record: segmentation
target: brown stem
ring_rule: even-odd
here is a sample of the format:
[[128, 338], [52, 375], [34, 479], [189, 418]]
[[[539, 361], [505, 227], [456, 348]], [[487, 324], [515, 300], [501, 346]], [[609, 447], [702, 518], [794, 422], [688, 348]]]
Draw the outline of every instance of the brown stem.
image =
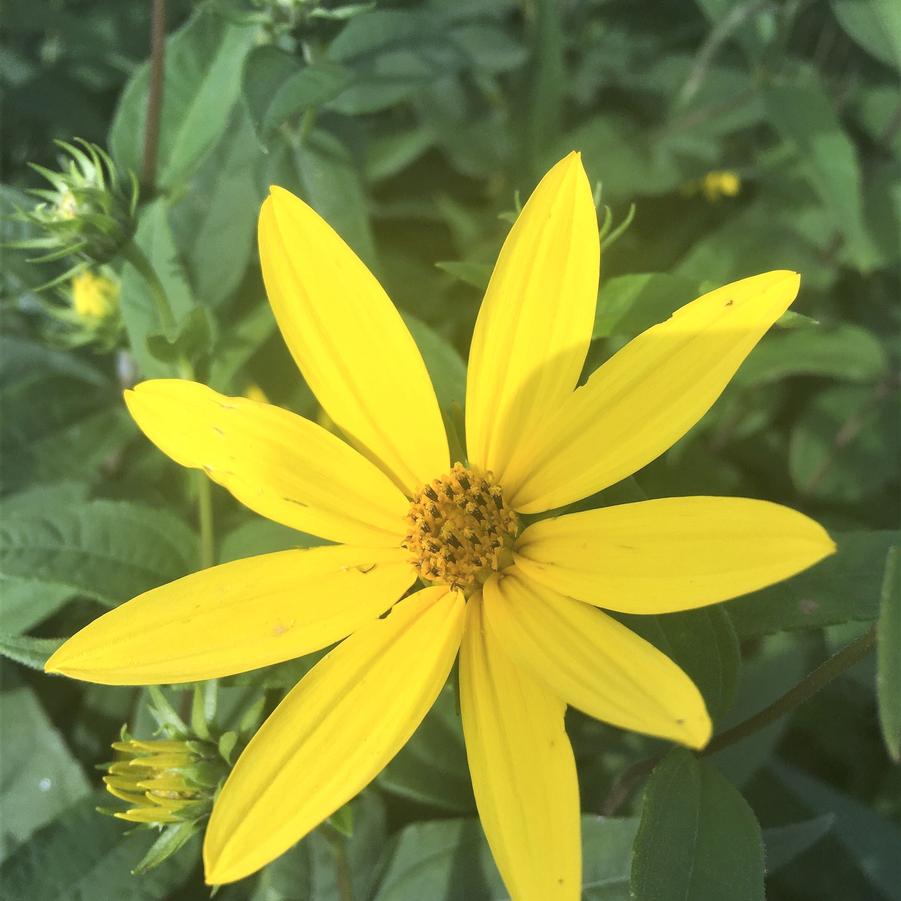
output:
[[155, 178], [162, 106], [166, 21], [166, 7], [165, 0], [152, 0], [151, 41], [150, 75], [146, 127], [145, 126], [142, 183], [148, 191], [153, 189]]

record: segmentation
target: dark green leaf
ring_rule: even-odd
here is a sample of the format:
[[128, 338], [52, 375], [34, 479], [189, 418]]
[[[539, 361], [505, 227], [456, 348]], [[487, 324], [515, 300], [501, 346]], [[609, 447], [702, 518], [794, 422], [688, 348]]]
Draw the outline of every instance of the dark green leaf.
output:
[[652, 617], [630, 617], [629, 624], [641, 627], [641, 620], [654, 620], [653, 626], [649, 621], [641, 632], [684, 669], [701, 691], [709, 713], [714, 720], [719, 720], [728, 709], [735, 695], [741, 661], [738, 640], [728, 614], [721, 605], [708, 608]]
[[839, 325], [831, 328], [795, 329], [770, 334], [755, 348], [736, 376], [736, 383], [747, 386], [768, 384], [787, 377], [800, 375], [828, 377], [843, 381], [864, 382], [874, 381], [884, 376], [888, 367], [886, 351], [875, 336], [866, 330], [855, 325]]
[[[162, 198], [143, 209], [135, 240], [155, 270], [165, 290], [176, 321], [181, 321], [194, 307], [192, 292], [180, 260], [179, 252], [168, 219], [168, 206]], [[153, 297], [144, 279], [133, 266], [127, 264], [123, 271], [121, 311], [132, 352], [144, 377], [172, 376], [174, 372], [173, 367], [158, 361], [150, 351], [147, 341], [149, 335], [160, 332], [162, 327]]]
[[768, 114], [773, 124], [786, 142], [795, 148], [812, 187], [816, 191], [832, 220], [832, 225], [847, 239], [852, 259], [859, 268], [866, 271], [870, 268], [874, 252], [864, 226], [861, 170], [855, 146], [845, 131], [822, 84], [811, 72], [808, 77], [768, 88], [764, 95]]
[[699, 760], [689, 751], [672, 750], [651, 774], [645, 793], [639, 829], [635, 840], [631, 879], [632, 898], [636, 901], [708, 901], [761, 901], [764, 897], [764, 852], [760, 829], [753, 812], [739, 792], [711, 765]]
[[[273, 169], [269, 177], [272, 182], [297, 193], [329, 223], [370, 268], [376, 268], [376, 252], [367, 207], [367, 202], [356, 166], [345, 146], [328, 132], [317, 130], [310, 133], [304, 142], [295, 147], [282, 146], [280, 154], [273, 154]], [[363, 21], [367, 16], [362, 16], [352, 21]]]
[[242, 78], [244, 98], [260, 142], [265, 146], [277, 128], [285, 122], [338, 96], [353, 80], [353, 72], [339, 64], [325, 60], [304, 66], [293, 56], [270, 46], [263, 46], [254, 49], [245, 59]]
[[50, 515], [39, 513], [10, 518], [0, 526], [0, 571], [5, 576], [65, 586], [111, 606], [122, 602], [142, 592], [184, 575], [196, 567], [196, 540], [193, 532], [178, 519], [170, 514], [133, 503], [98, 500]]
[[[408, 901], [437, 898], [447, 901], [505, 901], [509, 896], [499, 876], [478, 821], [474, 819], [450, 819], [415, 823], [403, 828], [391, 850], [390, 860], [383, 861], [384, 875], [373, 901]], [[609, 819], [587, 816], [582, 818], [583, 850], [583, 898], [587, 901], [627, 901], [629, 858], [637, 823], [635, 819]]]
[[727, 609], [741, 639], [783, 630], [806, 629], [850, 621], [874, 621], [878, 615], [881, 582], [885, 557], [897, 534], [885, 531], [833, 533], [838, 547], [836, 554], [794, 578], [728, 603]]
[[413, 316], [405, 313], [403, 319], [418, 346], [426, 365], [441, 408], [445, 411], [455, 402], [461, 405], [465, 402], [466, 380], [466, 366], [456, 349], [443, 337], [430, 326]]
[[456, 813], [469, 813], [475, 810], [459, 715], [454, 690], [447, 685], [414, 735], [378, 778], [378, 784], [387, 791], [416, 802]]
[[[261, 182], [262, 157], [247, 113], [240, 106], [235, 112], [226, 132], [192, 180], [193, 190], [181, 198], [170, 214], [175, 238], [198, 303], [217, 307], [229, 298], [241, 282], [254, 254], [257, 219], [263, 195]], [[254, 312], [267, 304], [254, 305]]]
[[889, 550], [886, 560], [877, 635], [877, 682], [880, 720], [886, 745], [892, 758], [897, 762], [901, 762], [901, 549], [896, 545]]
[[[186, 879], [195, 859], [194, 855], [186, 851], [137, 880], [131, 873], [152, 841], [150, 832], [138, 830], [127, 836], [122, 822], [96, 812], [95, 807], [110, 797], [105, 794], [85, 798], [40, 830], [31, 841], [21, 847], [3, 863], [0, 874], [5, 894], [12, 899], [40, 899], [44, 901], [96, 901], [110, 899], [121, 901], [162, 901], [170, 896]], [[197, 885], [194, 894], [203, 890]]]
[[831, 829], [835, 821], [835, 814], [828, 813], [807, 820], [778, 827], [771, 827], [763, 830], [763, 835], [766, 853], [766, 870], [768, 876], [776, 872], [823, 838]]
[[210, 312], [203, 307], [195, 306], [177, 323], [174, 334], [170, 335], [161, 332], [148, 334], [146, 340], [148, 351], [159, 361], [172, 364], [185, 360], [195, 362], [206, 359], [210, 353], [213, 341], [213, 323]]
[[[0, 692], [0, 719], [4, 724], [3, 752], [0, 756], [0, 800], [3, 809], [1, 857], [5, 857], [12, 848], [27, 839], [35, 831], [88, 792], [88, 782], [78, 764], [69, 751], [62, 737], [47, 717], [32, 690], [23, 686]], [[7, 895], [13, 885], [0, 878], [6, 897], [27, 898], [41, 898], [41, 895], [17, 894]]]
[[492, 265], [487, 263], [447, 261], [435, 263], [437, 267], [451, 275], [455, 278], [482, 291], [487, 288], [492, 271]]
[[835, 818], [833, 833], [848, 851], [872, 886], [882, 892], [885, 898], [894, 898], [901, 883], [901, 856], [897, 853], [901, 845], [901, 828], [872, 810], [861, 802], [835, 790], [819, 780], [787, 764], [776, 762], [770, 765], [777, 778], [815, 814], [833, 814]]
[[819, 393], [791, 429], [789, 448], [789, 467], [793, 482], [801, 495], [843, 502], [854, 502], [878, 493], [893, 475], [884, 461], [898, 459], [901, 451], [901, 411], [887, 387], [839, 386]]
[[615, 277], [602, 283], [595, 318], [593, 338], [616, 336], [633, 337], [648, 328], [669, 318], [676, 309], [698, 297], [698, 285], [693, 281], [683, 276], [661, 273], [642, 273]]

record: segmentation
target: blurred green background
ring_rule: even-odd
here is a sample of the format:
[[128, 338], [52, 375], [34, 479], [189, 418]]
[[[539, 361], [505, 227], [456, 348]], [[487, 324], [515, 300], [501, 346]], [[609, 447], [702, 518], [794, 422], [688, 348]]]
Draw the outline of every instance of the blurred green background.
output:
[[[23, 192], [41, 181], [26, 163], [56, 166], [55, 138], [94, 140], [143, 180], [137, 239], [171, 294], [194, 365], [213, 388], [239, 394], [258, 387], [273, 402], [316, 417], [315, 401], [292, 365], [266, 305], [255, 249], [256, 216], [269, 184], [281, 184], [315, 206], [377, 274], [415, 332], [445, 409], [462, 400], [469, 338], [487, 275], [518, 204], [552, 163], [576, 148], [614, 221], [635, 220], [604, 252], [597, 322], [586, 373], [633, 336], [706, 289], [769, 269], [792, 268], [803, 276], [795, 311], [756, 350], [711, 413], [669, 453], [597, 502], [685, 494], [747, 495], [787, 503], [821, 520], [839, 540], [838, 557], [799, 579], [709, 611], [645, 621], [645, 631], [697, 679], [721, 728], [770, 703], [825, 657], [864, 632], [896, 595], [883, 587], [886, 556], [899, 524], [901, 465], [898, 393], [901, 251], [901, 5], [887, 0], [452, 1], [350, 4], [269, 0], [169, 1], [162, 121], [154, 174], [144, 167], [151, 4], [132, 0], [9, 0], [4, 4], [2, 194], [5, 213], [31, 203]], [[2, 583], [2, 890], [9, 899], [204, 898], [196, 842], [143, 878], [128, 875], [151, 841], [96, 813], [96, 772], [124, 721], [143, 736], [151, 732], [144, 692], [51, 680], [21, 664], [40, 662], [40, 640], [68, 636], [107, 607], [198, 567], [191, 482], [137, 433], [119, 399], [122, 385], [170, 371], [146, 288], [132, 267], [113, 260], [109, 276], [121, 280], [121, 332], [104, 344], [91, 323], [60, 324], [67, 286], [36, 294], [65, 264], [37, 265], [6, 249], [2, 277]], [[880, 735], [872, 655], [787, 718], [713, 758], [746, 797], [764, 830], [771, 900], [901, 899], [901, 779]], [[409, 745], [358, 803], [348, 851], [355, 898], [394, 901], [502, 898], [475, 820], [453, 694], [450, 688]], [[219, 899], [340, 899], [332, 847], [318, 832], [255, 878], [219, 891]], [[597, 815], [618, 774], [659, 746], [571, 714], [567, 721], [579, 762], [584, 812]], [[628, 898], [630, 854], [642, 794], [636, 790], [611, 821], [586, 824], [587, 899]], [[305, 542], [306, 537], [254, 518], [216, 488], [217, 555], [221, 561]], [[224, 681], [218, 715], [222, 723], [261, 691], [270, 707], [311, 663], [307, 660]], [[28, 227], [7, 219], [3, 241], [27, 236]], [[186, 324], [196, 306], [204, 311], [200, 330]]]

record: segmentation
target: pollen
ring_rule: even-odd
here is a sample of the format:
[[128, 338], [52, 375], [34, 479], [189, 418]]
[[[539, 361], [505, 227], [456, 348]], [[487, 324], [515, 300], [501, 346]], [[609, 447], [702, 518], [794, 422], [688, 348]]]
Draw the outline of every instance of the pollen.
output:
[[412, 500], [407, 517], [408, 531], [403, 544], [413, 555], [413, 563], [423, 581], [444, 583], [463, 590], [485, 580], [491, 572], [500, 570], [510, 558], [511, 548], [518, 529], [517, 517], [504, 501], [500, 487], [494, 482], [491, 473], [466, 468], [457, 462], [450, 472], [427, 483]]

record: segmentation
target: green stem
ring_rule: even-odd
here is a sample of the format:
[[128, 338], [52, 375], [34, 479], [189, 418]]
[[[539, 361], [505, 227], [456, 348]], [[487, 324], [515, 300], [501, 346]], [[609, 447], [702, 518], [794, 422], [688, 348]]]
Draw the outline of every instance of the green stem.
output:
[[144, 279], [153, 298], [157, 311], [161, 327], [165, 332], [170, 333], [174, 331], [176, 324], [166, 291], [159, 278], [153, 266], [142, 251], [134, 241], [130, 241], [122, 250], [122, 255], [139, 273]]
[[199, 527], [200, 531], [200, 563], [202, 570], [211, 567], [216, 563], [215, 549], [214, 522], [213, 518], [211, 484], [209, 479], [204, 472], [197, 470], [195, 473], [197, 493]]
[[339, 898], [343, 901], [353, 901], [353, 890], [349, 862], [347, 856], [347, 841], [345, 836], [340, 834], [332, 828], [327, 828], [326, 833], [335, 855], [336, 877], [336, 882]]
[[714, 753], [754, 733], [776, 721], [806, 701], [843, 673], [863, 659], [875, 644], [876, 631], [874, 626], [865, 634], [822, 663], [791, 689], [770, 705], [751, 717], [715, 737], [704, 750], [705, 755]]
[[[767, 707], [728, 730], [716, 736], [701, 753], [704, 757], [742, 740], [786, 715], [818, 692], [840, 675], [862, 660], [875, 644], [876, 631], [875, 626], [865, 634], [825, 661], [787, 692]], [[650, 773], [664, 755], [659, 754], [634, 764], [617, 779], [601, 806], [600, 812], [604, 816], [613, 816], [629, 796], [642, 777]]]

